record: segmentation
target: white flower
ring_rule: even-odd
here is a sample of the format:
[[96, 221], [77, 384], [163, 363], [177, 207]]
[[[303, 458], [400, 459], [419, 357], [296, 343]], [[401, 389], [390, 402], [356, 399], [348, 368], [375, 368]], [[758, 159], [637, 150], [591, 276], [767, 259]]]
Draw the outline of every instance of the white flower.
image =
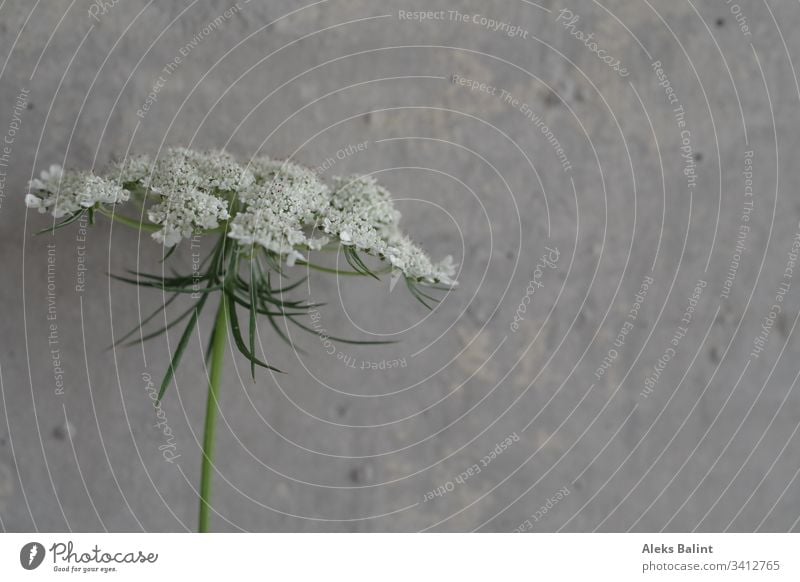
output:
[[106, 174], [107, 178], [116, 180], [121, 184], [127, 184], [140, 182], [150, 175], [152, 169], [152, 159], [147, 155], [133, 155], [120, 162], [114, 162]]
[[148, 216], [149, 220], [164, 227], [160, 230], [155, 232], [152, 237], [167, 247], [173, 246], [185, 238], [190, 238], [195, 232], [218, 227], [220, 221], [229, 219], [228, 206], [227, 201], [197, 190], [176, 191], [169, 195], [164, 197], [160, 202], [149, 209]]
[[25, 203], [30, 208], [36, 208], [41, 214], [50, 211], [53, 217], [58, 218], [75, 213], [80, 210], [92, 207], [99, 203], [106, 204], [114, 204], [127, 201], [129, 197], [129, 192], [113, 181], [85, 172], [81, 172], [65, 174], [59, 166], [54, 165], [47, 171], [43, 171], [40, 178], [32, 180], [29, 184], [30, 191], [25, 198]]
[[253, 159], [251, 169], [256, 179], [255, 185], [241, 193], [240, 198], [246, 202], [256, 203], [265, 201], [281, 206], [284, 212], [289, 213], [305, 222], [314, 222], [320, 211], [328, 205], [330, 197], [330, 190], [317, 176], [313, 170], [299, 164], [288, 161], [280, 161], [265, 157]]
[[42, 213], [46, 211], [46, 208], [42, 206], [42, 199], [30, 193], [26, 194], [24, 201], [27, 207], [30, 208], [36, 208]]
[[245, 206], [231, 222], [229, 236], [243, 245], [257, 244], [275, 253], [287, 256], [287, 264], [293, 264], [296, 259], [303, 259], [296, 247], [320, 248], [327, 242], [327, 238], [312, 238], [309, 233], [323, 208], [328, 207], [329, 189], [320, 181], [312, 170], [291, 162], [281, 162], [265, 158], [258, 158], [252, 162], [252, 169], [255, 176], [255, 183], [239, 194], [239, 199]]
[[56, 164], [50, 166], [48, 170], [43, 170], [40, 174], [40, 179], [35, 179], [29, 182], [29, 189], [44, 190], [48, 190], [50, 186], [58, 187], [58, 183], [63, 175], [63, 170], [61, 166]]
[[335, 178], [335, 185], [330, 205], [323, 214], [322, 227], [324, 231], [337, 236], [343, 245], [354, 245], [357, 249], [389, 261], [396, 271], [415, 281], [431, 284], [438, 283], [454, 285], [455, 266], [450, 256], [438, 263], [433, 263], [426, 253], [399, 229], [400, 212], [395, 209], [389, 192], [369, 176], [353, 176], [348, 178]]
[[394, 207], [390, 193], [369, 176], [353, 176], [348, 178], [336, 177], [330, 205], [323, 213], [321, 224], [325, 232], [337, 236], [343, 244], [353, 245], [358, 249], [374, 254], [381, 254], [385, 252], [388, 238], [397, 230], [400, 214]]
[[[224, 151], [199, 152], [183, 148], [169, 148], [155, 161], [144, 155], [131, 156], [113, 165], [104, 178], [85, 172], [65, 173], [55, 164], [29, 183], [30, 192], [25, 197], [26, 205], [43, 213], [49, 211], [57, 218], [100, 204], [114, 204], [128, 200], [130, 194], [123, 186], [148, 188], [158, 199], [148, 210], [148, 219], [161, 227], [152, 237], [169, 248], [199, 232], [216, 229], [224, 221], [229, 221], [227, 235], [242, 245], [259, 245], [283, 258], [289, 267], [306, 260], [303, 251], [320, 249], [333, 237], [341, 244], [388, 261], [395, 272], [420, 283], [454, 285], [456, 266], [450, 256], [437, 263], [399, 229], [400, 212], [395, 209], [390, 193], [370, 176], [336, 177], [333, 191], [320, 180], [314, 171], [299, 164], [262, 157], [254, 159], [245, 167]], [[326, 236], [313, 236], [318, 227]], [[235, 214], [232, 218], [229, 208], [234, 208]]]
[[296, 263], [297, 260], [305, 261], [305, 257], [300, 253], [294, 250], [287, 254], [286, 261], [287, 267], [293, 267]]
[[254, 183], [254, 176], [249, 170], [239, 165], [232, 155], [219, 149], [206, 152], [197, 152], [183, 148], [179, 148], [173, 151], [185, 156], [195, 168], [200, 178], [198, 186], [202, 189], [208, 190], [217, 189], [221, 191], [239, 192], [244, 190]]
[[385, 256], [392, 266], [400, 271], [407, 277], [419, 281], [432, 284], [437, 283], [453, 286], [457, 284], [454, 279], [456, 267], [451, 255], [437, 263], [433, 263], [427, 254], [408, 237], [399, 233], [389, 240]]
[[456, 274], [457, 265], [451, 255], [447, 255], [440, 261], [434, 264], [433, 274], [436, 281], [451, 286], [457, 286], [458, 284], [454, 278]]
[[168, 195], [179, 191], [200, 190], [210, 192], [217, 190], [221, 191], [238, 192], [247, 188], [253, 183], [254, 177], [252, 173], [238, 164], [230, 154], [220, 151], [199, 152], [184, 148], [170, 148], [155, 161], [152, 171], [141, 177], [141, 184], [157, 193]]

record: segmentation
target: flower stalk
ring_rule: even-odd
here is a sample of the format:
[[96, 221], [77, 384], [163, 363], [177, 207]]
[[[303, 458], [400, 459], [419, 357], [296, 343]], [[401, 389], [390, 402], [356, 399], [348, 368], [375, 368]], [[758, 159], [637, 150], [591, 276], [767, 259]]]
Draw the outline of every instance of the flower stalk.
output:
[[225, 357], [228, 341], [228, 309], [226, 303], [226, 296], [223, 292], [221, 296], [213, 329], [210, 355], [209, 378], [203, 440], [198, 531], [202, 533], [210, 531], [211, 515], [210, 517], [213, 473], [215, 469], [214, 460], [217, 418], [219, 411], [219, 398]]

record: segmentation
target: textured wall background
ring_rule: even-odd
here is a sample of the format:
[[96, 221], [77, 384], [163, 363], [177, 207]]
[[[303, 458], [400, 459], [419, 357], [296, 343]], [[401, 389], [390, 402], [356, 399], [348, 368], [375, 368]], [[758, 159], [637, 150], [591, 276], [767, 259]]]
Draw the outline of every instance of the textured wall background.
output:
[[[84, 236], [76, 227], [34, 238], [47, 221], [23, 207], [27, 181], [51, 163], [97, 169], [131, 151], [155, 153], [164, 146], [223, 147], [244, 156], [267, 153], [321, 167], [325, 176], [372, 171], [399, 198], [407, 229], [436, 256], [452, 253], [462, 265], [459, 287], [431, 314], [389, 283], [312, 277], [312, 298], [328, 300], [321, 317], [332, 334], [363, 338], [382, 333], [402, 341], [391, 346], [352, 347], [336, 343], [333, 355], [311, 334], [295, 338], [306, 353], [294, 353], [263, 326], [264, 348], [290, 374], [250, 381], [247, 363], [231, 355], [221, 404], [214, 526], [220, 530], [325, 531], [483, 530], [797, 530], [800, 516], [798, 346], [796, 338], [800, 275], [790, 263], [800, 217], [797, 163], [800, 89], [793, 61], [800, 52], [800, 10], [795, 3], [758, 1], [454, 2], [323, 1], [305, 6], [285, 1], [110, 2], [8, 0], [0, 5], [0, 131], [5, 140], [0, 201], [2, 341], [0, 364], [0, 527], [7, 531], [44, 530], [178, 531], [195, 529], [205, 384], [199, 338], [163, 405], [178, 459], [164, 461], [165, 440], [142, 376], [162, 374], [178, 333], [133, 349], [106, 348], [159, 304], [159, 295], [110, 281], [105, 272], [157, 269], [158, 245], [102, 220]], [[405, 367], [362, 371], [362, 363], [397, 359]], [[85, 289], [77, 289], [79, 253], [88, 253]], [[422, 23], [400, 11], [443, 10]], [[192, 252], [184, 247], [172, 261], [189, 271]], [[53, 357], [63, 369], [64, 394], [58, 394]], [[541, 267], [547, 249], [557, 249], [558, 260]], [[491, 452], [511, 434], [511, 445], [492, 458]], [[54, 277], [48, 300], [48, 256]]]

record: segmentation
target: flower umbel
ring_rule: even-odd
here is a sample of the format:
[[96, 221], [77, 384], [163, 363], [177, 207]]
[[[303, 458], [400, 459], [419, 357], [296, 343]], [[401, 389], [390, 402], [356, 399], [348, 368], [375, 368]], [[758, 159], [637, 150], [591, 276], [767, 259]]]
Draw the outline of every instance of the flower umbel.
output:
[[29, 184], [29, 192], [25, 198], [26, 205], [30, 208], [35, 208], [41, 213], [50, 212], [54, 218], [60, 218], [100, 204], [115, 204], [127, 201], [130, 193], [118, 183], [87, 172], [80, 172], [65, 174], [60, 166], [52, 165], [48, 171], [43, 171], [39, 179], [32, 180]]
[[278, 255], [285, 256], [290, 267], [295, 260], [304, 258], [300, 251], [305, 249], [318, 250], [329, 241], [326, 237], [314, 238], [310, 233], [320, 213], [328, 205], [329, 189], [310, 169], [291, 162], [280, 162], [266, 158], [260, 158], [253, 161], [252, 168], [255, 175], [255, 183], [238, 195], [243, 208], [231, 222], [228, 236], [236, 240], [242, 245], [258, 245]]
[[147, 213], [150, 221], [164, 228], [152, 234], [153, 238], [167, 247], [171, 247], [179, 243], [182, 239], [191, 237], [193, 233], [217, 228], [221, 222], [227, 220], [230, 216], [227, 209], [228, 203], [222, 199], [198, 190], [178, 190], [167, 196], [163, 196], [160, 202], [152, 206]]
[[389, 263], [390, 268], [416, 283], [455, 286], [455, 266], [450, 257], [437, 263], [399, 230], [400, 213], [394, 206], [390, 193], [371, 176], [335, 178], [332, 190], [310, 169], [293, 162], [259, 157], [242, 166], [229, 153], [222, 151], [201, 152], [185, 148], [169, 148], [155, 161], [145, 155], [132, 156], [111, 166], [103, 177], [85, 172], [65, 172], [58, 166], [53, 166], [31, 182], [25, 204], [43, 213], [49, 211], [57, 219], [83, 210], [128, 201], [131, 191], [150, 204], [147, 213], [148, 220], [159, 227], [151, 236], [166, 247], [173, 247], [186, 238], [225, 227], [227, 236], [243, 247], [258, 247], [291, 267], [298, 260], [306, 261], [305, 254], [331, 244], [340, 245], [349, 263], [362, 274], [373, 274], [357, 254], [362, 252]]
[[451, 286], [457, 284], [454, 279], [456, 267], [450, 254], [438, 263], [433, 263], [427, 254], [406, 235], [396, 235], [389, 240], [385, 254], [390, 263], [397, 269], [402, 272], [408, 277], [426, 283], [440, 283]]
[[[238, 306], [250, 310], [250, 343], [239, 337], [236, 346], [255, 365], [272, 367], [255, 356], [254, 328], [256, 316], [283, 317], [296, 324], [294, 317], [308, 307], [304, 302], [283, 300], [281, 292], [294, 288], [274, 289], [270, 276], [284, 277], [283, 268], [298, 264], [327, 272], [378, 277], [378, 273], [390, 271], [405, 278], [411, 293], [426, 306], [438, 300], [420, 290], [420, 285], [443, 289], [455, 286], [456, 266], [450, 256], [436, 263], [399, 228], [401, 214], [394, 206], [391, 194], [371, 176], [336, 177], [331, 189], [312, 170], [294, 162], [259, 157], [242, 166], [227, 151], [197, 151], [184, 148], [170, 148], [155, 160], [141, 154], [113, 164], [103, 176], [83, 171], [65, 172], [55, 164], [30, 183], [26, 204], [42, 213], [49, 212], [56, 218], [65, 218], [57, 227], [67, 225], [88, 210], [91, 222], [96, 211], [130, 226], [148, 227], [154, 239], [172, 251], [182, 240], [198, 235], [218, 235], [212, 254], [203, 263], [208, 271], [198, 277], [140, 275], [146, 279], [121, 279], [167, 292], [185, 293], [187, 282], [205, 281], [229, 299], [231, 334], [239, 335], [235, 312]], [[309, 253], [322, 250], [339, 250], [353, 271], [343, 271], [310, 262]], [[110, 207], [133, 198], [137, 200], [150, 224], [146, 226]], [[387, 265], [377, 272], [365, 262], [366, 255]], [[195, 308], [199, 314], [208, 296], [202, 292]], [[171, 378], [169, 373], [162, 384], [162, 394]], [[194, 316], [187, 326], [187, 334], [197, 321]]]
[[397, 230], [401, 214], [395, 209], [389, 192], [381, 186], [370, 176], [352, 176], [347, 178], [335, 178], [334, 190], [330, 203], [323, 216], [322, 227], [325, 232], [335, 235], [345, 245], [352, 245], [371, 254], [382, 255], [386, 250], [389, 237]]
[[[138, 178], [142, 186], [163, 195], [194, 189], [209, 193], [238, 192], [253, 184], [254, 178], [251, 172], [238, 164], [233, 156], [223, 151], [200, 152], [184, 148], [170, 148], [152, 164], [152, 171]], [[130, 164], [133, 169], [140, 170], [143, 165], [139, 158]], [[138, 172], [127, 177], [139, 177]]]

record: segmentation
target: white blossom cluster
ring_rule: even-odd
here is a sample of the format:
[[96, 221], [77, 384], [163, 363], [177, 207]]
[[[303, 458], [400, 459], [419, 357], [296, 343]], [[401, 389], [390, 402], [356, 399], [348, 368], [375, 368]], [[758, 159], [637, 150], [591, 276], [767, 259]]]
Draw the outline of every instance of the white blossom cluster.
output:
[[148, 217], [151, 222], [162, 225], [162, 229], [153, 233], [153, 238], [167, 247], [172, 247], [185, 238], [190, 238], [195, 232], [218, 227], [220, 222], [229, 219], [228, 201], [197, 190], [175, 190], [171, 195], [163, 196], [159, 202], [151, 207], [148, 212]]
[[388, 260], [392, 266], [407, 277], [428, 283], [441, 283], [454, 286], [455, 266], [450, 255], [438, 263], [433, 263], [427, 254], [399, 230], [400, 213], [394, 206], [391, 194], [370, 176], [352, 176], [347, 178], [335, 178], [334, 190], [328, 208], [323, 212], [321, 224], [324, 231], [336, 236], [343, 245], [354, 245], [357, 249]]
[[240, 192], [252, 184], [254, 180], [252, 173], [238, 164], [233, 156], [223, 151], [200, 152], [184, 148], [170, 148], [151, 165], [152, 170], [141, 176], [146, 158], [134, 159], [129, 165], [131, 169], [131, 177], [137, 177], [143, 187], [161, 195], [169, 195], [173, 193], [193, 189], [216, 195], [225, 192]]
[[117, 182], [86, 172], [80, 172], [65, 174], [60, 166], [52, 165], [49, 169], [41, 172], [40, 178], [32, 180], [29, 184], [29, 192], [25, 198], [26, 205], [30, 208], [35, 208], [41, 213], [50, 212], [54, 218], [60, 218], [94, 206], [99, 203], [106, 204], [114, 204], [127, 201], [129, 197], [129, 192], [121, 187]]
[[318, 249], [328, 242], [328, 238], [316, 238], [307, 233], [311, 230], [320, 213], [327, 207], [330, 195], [328, 187], [318, 179], [315, 173], [309, 169], [291, 162], [281, 162], [267, 158], [256, 158], [251, 165], [255, 180], [253, 185], [239, 193], [239, 200], [243, 207], [231, 222], [228, 236], [245, 245], [258, 244], [279, 255], [285, 255], [290, 266], [303, 257], [298, 248]]
[[217, 228], [221, 222], [230, 219], [229, 209], [230, 201], [225, 197], [226, 193], [239, 193], [253, 184], [254, 176], [250, 171], [240, 166], [230, 154], [222, 151], [200, 152], [184, 148], [170, 148], [151, 165], [146, 157], [138, 157], [123, 165], [120, 172], [122, 183], [137, 182], [144, 188], [157, 195], [162, 199], [148, 210], [148, 218], [154, 223], [162, 225], [162, 229], [152, 234], [154, 239], [170, 247], [200, 231]]
[[150, 221], [162, 227], [152, 237], [169, 248], [194, 234], [217, 228], [227, 220], [228, 236], [243, 246], [258, 245], [282, 257], [291, 267], [305, 250], [318, 250], [331, 240], [385, 260], [397, 271], [418, 282], [455, 285], [455, 266], [450, 256], [437, 264], [399, 229], [400, 213], [393, 205], [391, 194], [370, 176], [335, 178], [332, 190], [322, 182], [313, 170], [292, 162], [274, 160], [266, 157], [256, 158], [244, 167], [224, 151], [200, 152], [184, 148], [170, 148], [154, 160], [147, 156], [132, 156], [112, 166], [104, 177], [83, 172], [65, 173], [56, 165], [32, 182], [26, 200], [28, 206], [61, 217], [98, 204], [113, 204], [129, 200], [129, 189], [154, 195], [156, 199], [146, 212]]
[[372, 176], [352, 176], [347, 178], [335, 178], [335, 185], [329, 206], [323, 214], [322, 225], [323, 230], [338, 237], [342, 244], [353, 245], [358, 249], [373, 254], [383, 255], [387, 249], [388, 239], [397, 230], [401, 214], [395, 209], [389, 191], [377, 184]]
[[407, 277], [429, 283], [440, 283], [452, 286], [456, 285], [455, 277], [456, 269], [452, 256], [448, 255], [442, 260], [436, 263], [432, 262], [428, 255], [405, 235], [397, 233], [388, 243], [385, 256], [392, 266], [403, 273]]
[[151, 174], [152, 166], [152, 162], [150, 157], [146, 155], [134, 155], [126, 158], [120, 162], [113, 163], [108, 173], [108, 177], [115, 180], [124, 185], [134, 185], [138, 182], [141, 183]]

